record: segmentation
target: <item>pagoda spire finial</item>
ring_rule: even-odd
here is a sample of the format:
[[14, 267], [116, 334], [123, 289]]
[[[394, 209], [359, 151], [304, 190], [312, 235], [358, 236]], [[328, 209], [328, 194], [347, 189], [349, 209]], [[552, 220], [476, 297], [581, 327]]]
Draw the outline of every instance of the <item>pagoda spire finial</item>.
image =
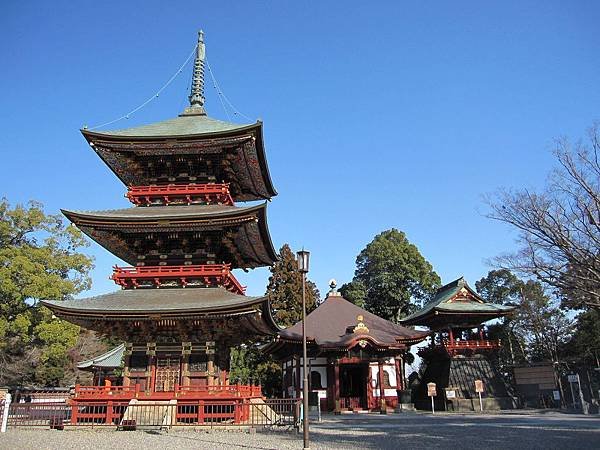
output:
[[192, 81], [189, 98], [190, 103], [190, 107], [194, 109], [197, 113], [206, 114], [204, 108], [205, 99], [204, 94], [204, 74], [205, 54], [204, 33], [201, 29], [198, 33], [198, 40], [194, 64]]

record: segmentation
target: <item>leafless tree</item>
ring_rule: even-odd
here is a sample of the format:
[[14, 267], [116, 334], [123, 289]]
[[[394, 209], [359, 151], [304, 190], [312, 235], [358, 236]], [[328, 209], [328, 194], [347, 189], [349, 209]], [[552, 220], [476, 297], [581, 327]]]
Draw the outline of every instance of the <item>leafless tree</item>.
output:
[[520, 248], [516, 253], [499, 257], [498, 262], [504, 267], [519, 273], [534, 276], [540, 281], [554, 288], [567, 306], [600, 308], [600, 124], [596, 124], [588, 131], [588, 140], [572, 144], [565, 138], [555, 140], [554, 152], [559, 166], [551, 173], [544, 191], [532, 192], [528, 190], [501, 190], [487, 200], [491, 210], [487, 217], [507, 223], [517, 229]]

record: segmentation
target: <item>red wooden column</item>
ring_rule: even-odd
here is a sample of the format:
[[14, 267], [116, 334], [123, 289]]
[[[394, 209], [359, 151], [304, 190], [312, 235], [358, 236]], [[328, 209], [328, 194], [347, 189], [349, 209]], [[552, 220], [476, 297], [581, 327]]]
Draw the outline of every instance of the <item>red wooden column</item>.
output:
[[383, 371], [383, 359], [378, 359], [378, 376], [379, 388], [379, 392], [380, 414], [387, 414], [387, 410], [385, 398], [384, 380]]
[[454, 345], [454, 334], [451, 326], [450, 328], [449, 326], [448, 330], [449, 334], [450, 344], [453, 348]]
[[339, 360], [336, 359], [334, 362], [334, 403], [335, 407], [334, 412], [338, 414], [341, 412], [340, 403], [340, 373]]

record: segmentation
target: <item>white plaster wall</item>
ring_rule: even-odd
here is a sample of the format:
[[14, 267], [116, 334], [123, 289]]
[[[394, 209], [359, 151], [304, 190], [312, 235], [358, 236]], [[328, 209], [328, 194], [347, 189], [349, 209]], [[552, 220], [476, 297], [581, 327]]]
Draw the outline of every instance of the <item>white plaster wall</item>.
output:
[[[392, 386], [392, 389], [384, 389], [384, 396], [396, 396], [396, 374], [395, 365], [391, 364], [385, 364], [382, 369], [387, 372], [389, 376], [390, 386]], [[375, 397], [379, 397], [379, 389], [375, 388], [378, 378], [378, 364], [370, 364], [371, 376], [371, 386], [373, 389], [373, 394]], [[393, 363], [393, 357], [392, 360]]]

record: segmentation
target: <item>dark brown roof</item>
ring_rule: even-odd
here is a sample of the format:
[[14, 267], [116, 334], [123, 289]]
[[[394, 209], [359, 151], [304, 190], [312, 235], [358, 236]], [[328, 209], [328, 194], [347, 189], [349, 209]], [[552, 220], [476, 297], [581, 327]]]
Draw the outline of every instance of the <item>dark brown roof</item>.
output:
[[[87, 130], [82, 130], [83, 135], [94, 150], [126, 186], [144, 185], [153, 184], [152, 176], [146, 171], [143, 164], [135, 164], [142, 157], [158, 157], [169, 159], [185, 156], [219, 154], [222, 159], [230, 162], [233, 172], [222, 181], [230, 183], [231, 194], [235, 201], [250, 201], [270, 198], [277, 195], [270, 176], [264, 147], [262, 122], [243, 126], [234, 125], [229, 130], [213, 126], [211, 130], [205, 129], [200, 125], [213, 124], [218, 122], [203, 116], [178, 117], [170, 121], [118, 132], [94, 132]], [[187, 131], [182, 134], [179, 125], [183, 125]], [[176, 130], [164, 125], [177, 124]], [[190, 175], [201, 176], [192, 172]]]
[[[365, 310], [350, 302], [339, 295], [329, 295], [322, 304], [307, 316], [306, 325], [306, 332], [308, 340], [322, 348], [348, 348], [354, 346], [359, 339], [364, 339], [377, 347], [396, 347], [400, 345], [416, 343], [424, 339], [430, 333], [417, 331], [395, 324]], [[282, 331], [278, 335], [281, 340], [292, 341], [302, 341], [302, 321]], [[358, 315], [363, 315], [363, 322], [369, 332], [354, 332], [354, 328], [358, 325]]]
[[273, 264], [278, 258], [271, 240], [266, 219], [266, 202], [250, 207], [240, 207], [220, 205], [158, 206], [148, 207], [135, 207], [115, 210], [95, 211], [78, 211], [62, 210], [63, 214], [86, 234], [115, 255], [133, 265], [139, 263], [134, 250], [122, 237], [123, 235], [141, 233], [166, 233], [192, 231], [200, 233], [211, 230], [225, 230], [230, 232], [232, 243], [241, 258], [239, 261], [231, 261], [233, 268], [254, 268]]

